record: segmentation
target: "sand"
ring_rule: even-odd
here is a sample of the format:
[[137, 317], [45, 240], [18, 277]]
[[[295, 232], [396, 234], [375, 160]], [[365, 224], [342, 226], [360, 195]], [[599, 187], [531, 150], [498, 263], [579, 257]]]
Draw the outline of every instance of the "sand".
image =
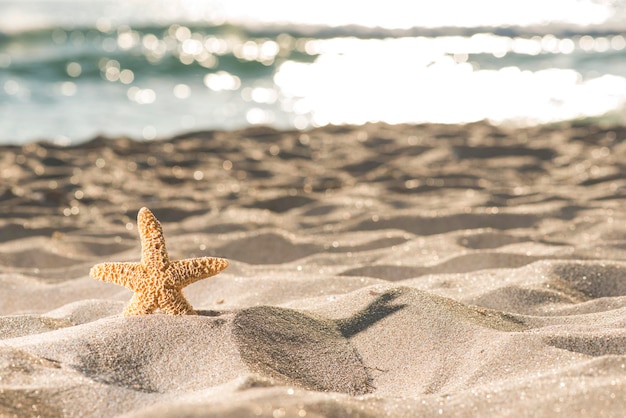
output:
[[[44, 142], [0, 148], [0, 417], [44, 417], [435, 417], [509, 416], [522, 417], [622, 417], [626, 411], [626, 185], [626, 128], [568, 124], [520, 129], [478, 123], [464, 126], [371, 124], [357, 127], [327, 127], [304, 132], [258, 128], [229, 132], [200, 132], [152, 142], [99, 138], [67, 149]], [[133, 293], [122, 287], [88, 278], [90, 266], [106, 261], [138, 261], [140, 254], [135, 218], [141, 206], [148, 206], [162, 223], [171, 259], [215, 255], [230, 259], [230, 267], [218, 276], [189, 285], [183, 292], [200, 315], [176, 317], [160, 314], [127, 318], [120, 314]]]

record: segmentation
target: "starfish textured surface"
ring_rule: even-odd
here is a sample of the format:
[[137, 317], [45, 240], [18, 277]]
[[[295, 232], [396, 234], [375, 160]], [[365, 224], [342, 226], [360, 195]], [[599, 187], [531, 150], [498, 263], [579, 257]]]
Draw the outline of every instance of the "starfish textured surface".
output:
[[182, 288], [197, 281], [217, 274], [229, 266], [226, 259], [210, 257], [193, 258], [181, 260], [170, 260], [165, 244], [162, 228], [160, 223], [148, 208], [143, 207], [139, 210], [137, 219], [142, 249], [141, 263], [105, 263], [95, 265], [90, 271], [90, 276], [95, 279], [104, 281], [127, 287], [135, 293], [124, 311], [124, 316], [142, 315], [152, 313], [158, 309], [165, 313], [173, 315], [194, 315], [195, 311], [182, 293]]

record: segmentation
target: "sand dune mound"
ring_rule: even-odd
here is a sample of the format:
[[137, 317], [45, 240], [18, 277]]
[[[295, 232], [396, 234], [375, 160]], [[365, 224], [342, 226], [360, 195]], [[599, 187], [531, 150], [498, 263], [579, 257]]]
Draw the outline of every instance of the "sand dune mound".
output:
[[297, 311], [272, 307], [252, 307], [237, 313], [234, 322], [234, 332], [243, 361], [254, 371], [273, 377], [287, 384], [293, 384], [314, 390], [347, 393], [353, 395], [362, 395], [372, 390], [370, 377], [358, 354], [335, 324], [331, 321], [313, 317]]

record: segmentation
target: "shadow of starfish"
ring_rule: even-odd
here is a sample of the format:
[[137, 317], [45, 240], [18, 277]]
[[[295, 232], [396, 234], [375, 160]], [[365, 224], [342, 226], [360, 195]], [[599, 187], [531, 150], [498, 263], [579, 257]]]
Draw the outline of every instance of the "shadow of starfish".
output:
[[336, 320], [335, 322], [342, 335], [346, 338], [350, 338], [363, 331], [377, 322], [407, 306], [405, 304], [391, 305], [390, 303], [405, 293], [407, 289], [401, 288], [394, 288], [383, 293], [365, 308], [348, 318]]
[[242, 360], [255, 372], [292, 384], [315, 390], [340, 392], [356, 395], [370, 393], [375, 389], [369, 372], [370, 368], [364, 365], [361, 356], [348, 339], [407, 305], [390, 305], [390, 303], [405, 293], [406, 289], [392, 289], [380, 295], [365, 308], [349, 318], [337, 320], [330, 320], [307, 312], [272, 306], [259, 306], [247, 308], [236, 312], [233, 324], [233, 334], [237, 343]]

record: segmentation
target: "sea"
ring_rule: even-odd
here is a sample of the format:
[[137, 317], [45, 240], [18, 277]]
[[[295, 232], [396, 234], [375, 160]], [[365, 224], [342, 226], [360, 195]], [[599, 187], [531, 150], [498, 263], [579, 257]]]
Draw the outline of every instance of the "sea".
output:
[[397, 123], [466, 123], [483, 120], [496, 124], [531, 125], [576, 121], [626, 124], [626, 0], [363, 0], [0, 0], [0, 144], [21, 144], [44, 139], [60, 145], [78, 144], [99, 135], [130, 137], [139, 140], [152, 140], [194, 130], [228, 130], [258, 125], [303, 130], [330, 124]]

